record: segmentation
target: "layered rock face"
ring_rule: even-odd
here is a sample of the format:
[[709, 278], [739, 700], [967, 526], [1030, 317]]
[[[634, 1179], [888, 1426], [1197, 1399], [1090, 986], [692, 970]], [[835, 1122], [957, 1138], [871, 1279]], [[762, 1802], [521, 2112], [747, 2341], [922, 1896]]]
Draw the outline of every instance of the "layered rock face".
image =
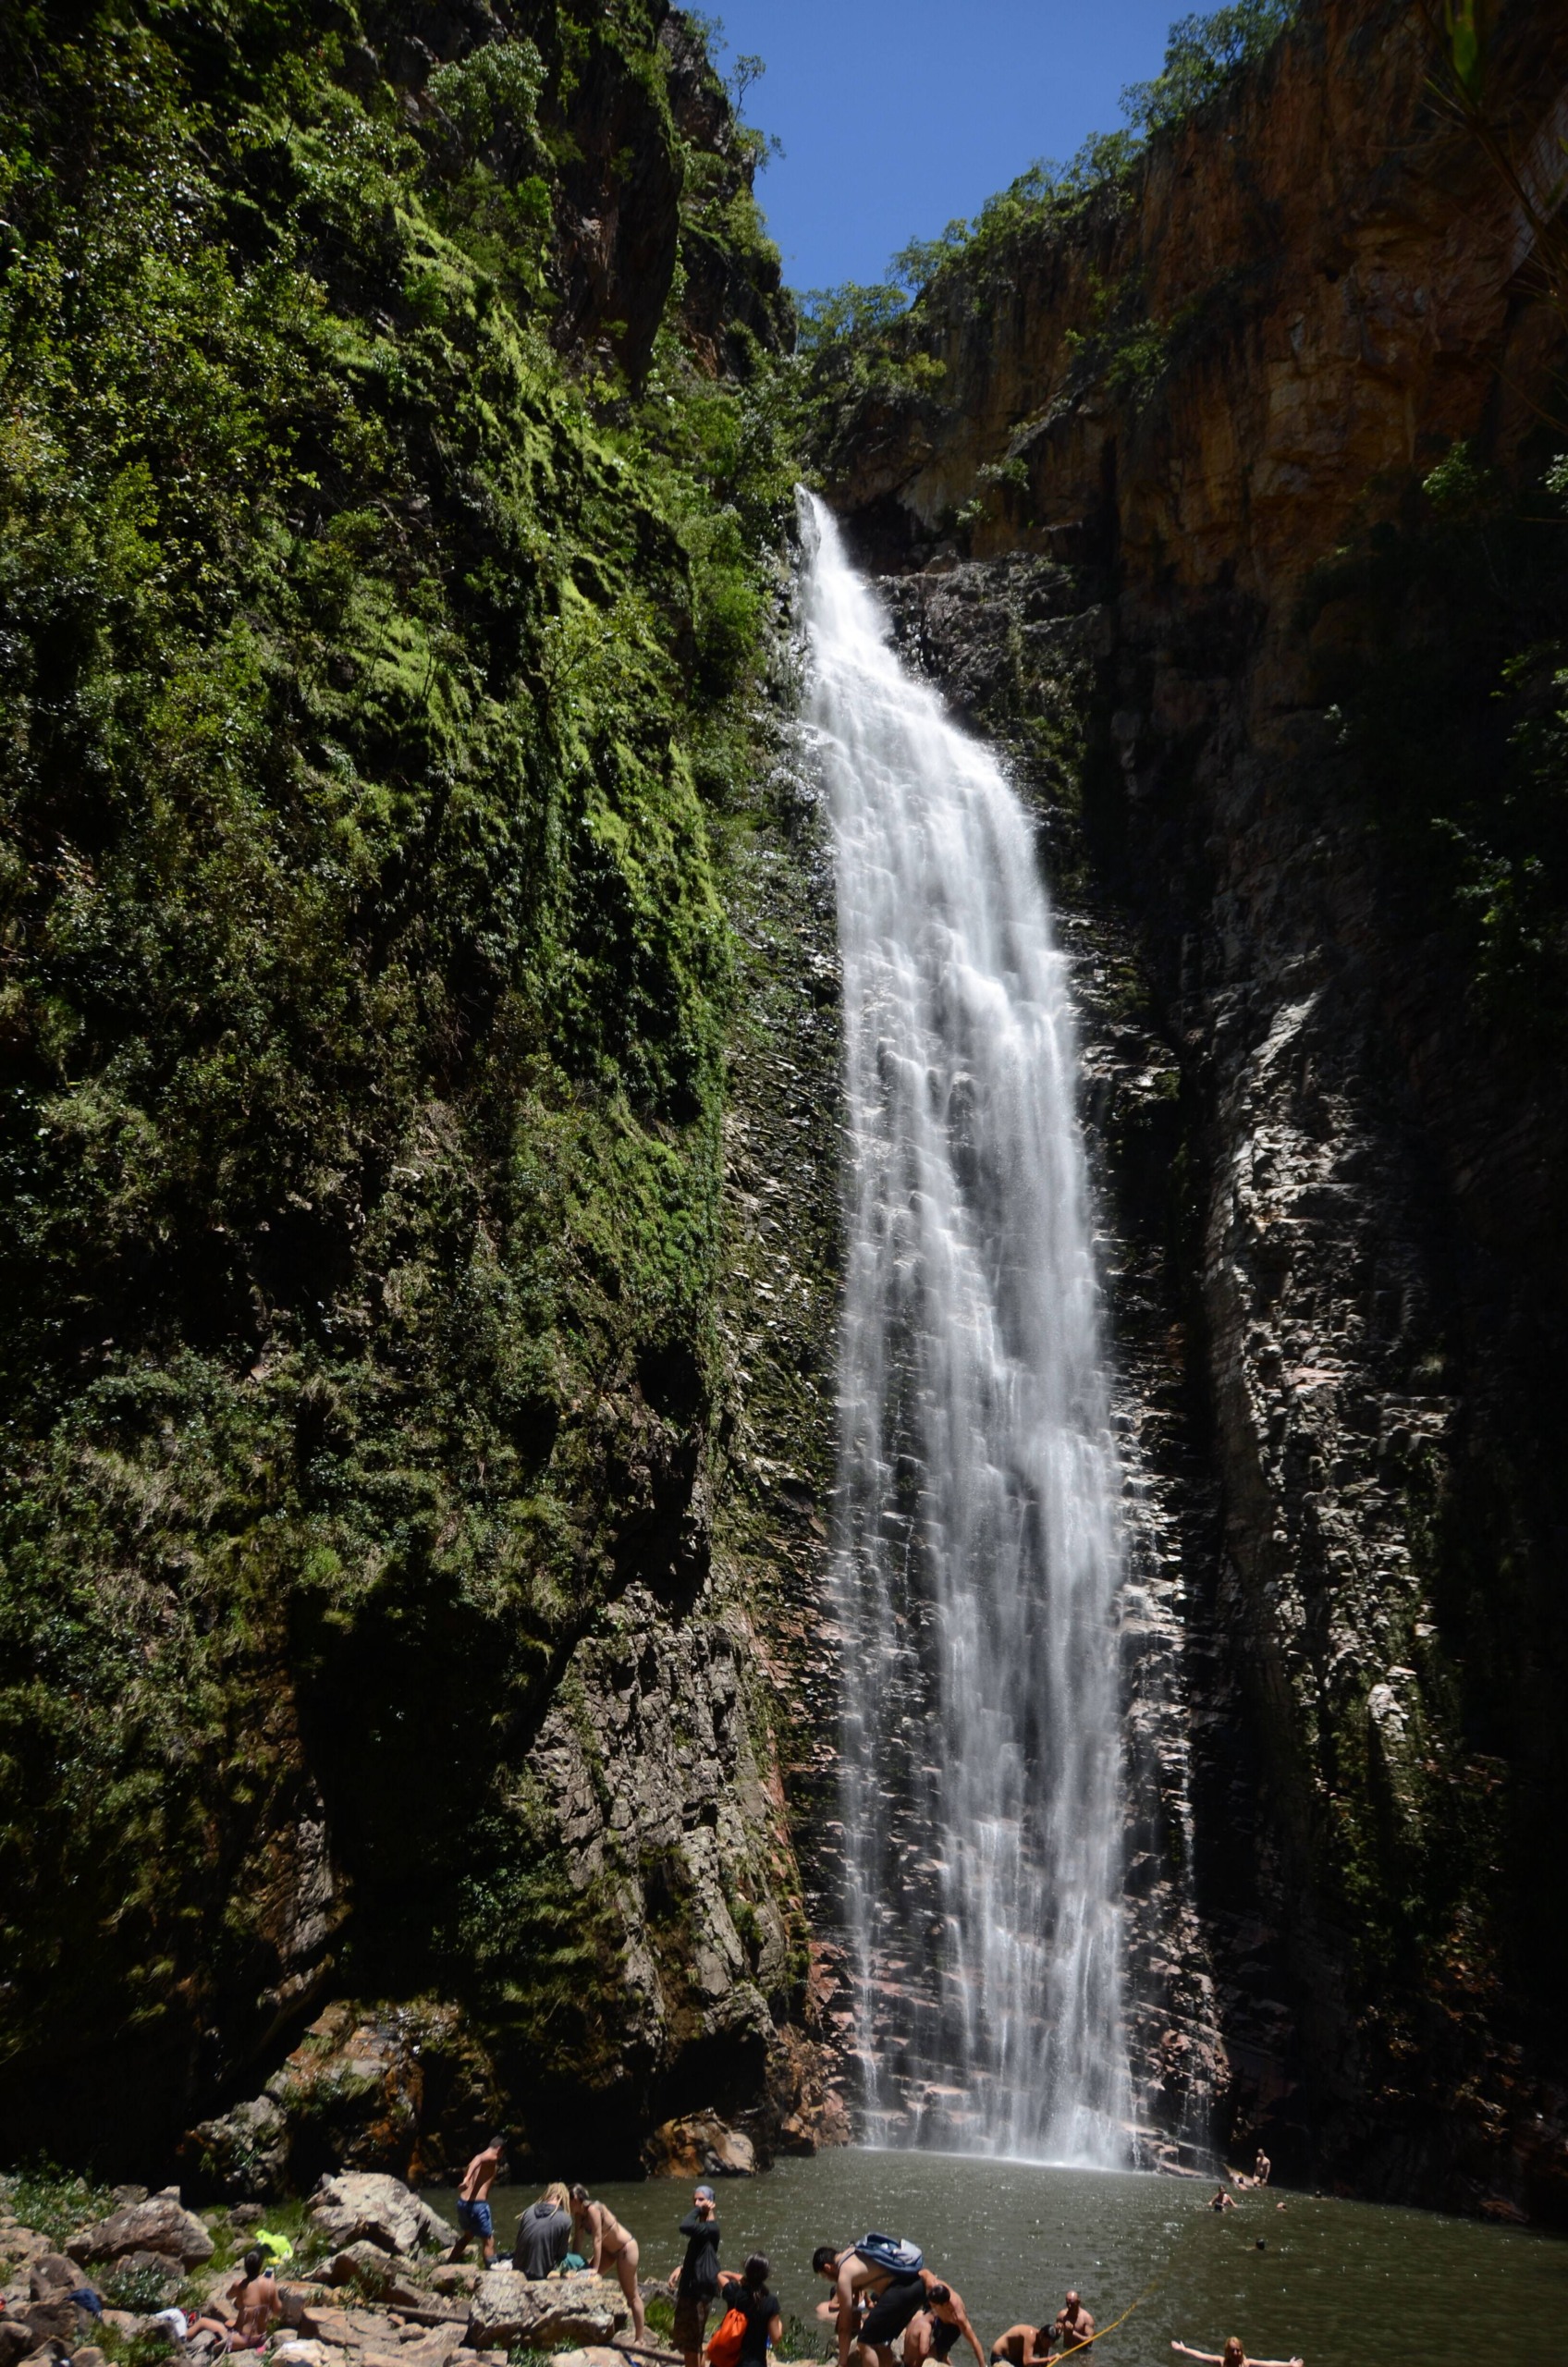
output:
[[[1464, 438], [1503, 475], [1527, 472], [1557, 335], [1531, 272], [1529, 228], [1483, 155], [1431, 104], [1429, 31], [1416, 9], [1311, 5], [1263, 67], [1152, 149], [1137, 178], [1075, 212], [996, 230], [947, 267], [827, 409], [822, 468], [868, 564], [885, 570], [900, 633], [966, 712], [1008, 739], [1035, 791], [1084, 995], [1086, 1054], [1134, 1478], [1132, 1525], [1142, 1572], [1129, 1678], [1163, 1808], [1133, 1836], [1139, 2069], [1151, 2112], [1195, 2107], [1238, 2147], [1260, 2132], [1282, 2168], [1381, 2194], [1564, 2217], [1563, 2054], [1550, 1969], [1560, 1957], [1567, 1778], [1552, 1679], [1564, 1667], [1561, 1200], [1568, 1114], [1550, 1044], [1474, 993], [1460, 951], [1411, 889], [1330, 686], [1365, 661], [1364, 617], [1322, 572], [1340, 547], [1390, 535], [1412, 489]], [[1563, 117], [1568, 33], [1552, 11], [1501, 9], [1492, 104], [1516, 153], [1531, 155]]]

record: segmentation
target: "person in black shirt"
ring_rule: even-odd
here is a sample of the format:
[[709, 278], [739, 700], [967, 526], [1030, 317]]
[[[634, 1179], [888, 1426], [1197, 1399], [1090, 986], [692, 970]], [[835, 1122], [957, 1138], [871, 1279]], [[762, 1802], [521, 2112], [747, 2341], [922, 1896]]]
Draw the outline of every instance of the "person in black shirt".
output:
[[683, 2354], [684, 2367], [699, 2367], [708, 2312], [719, 2285], [718, 2253], [720, 2238], [713, 2188], [704, 2183], [695, 2188], [692, 2209], [680, 2223], [680, 2232], [686, 2239], [686, 2252], [675, 2281], [676, 2303], [672, 2340], [675, 2348]]
[[753, 2254], [747, 2258], [741, 2276], [721, 2272], [720, 2287], [728, 2307], [739, 2309], [745, 2315], [747, 2326], [738, 2367], [766, 2367], [768, 2345], [781, 2339], [782, 2323], [778, 2300], [767, 2287], [771, 2265], [765, 2255]]

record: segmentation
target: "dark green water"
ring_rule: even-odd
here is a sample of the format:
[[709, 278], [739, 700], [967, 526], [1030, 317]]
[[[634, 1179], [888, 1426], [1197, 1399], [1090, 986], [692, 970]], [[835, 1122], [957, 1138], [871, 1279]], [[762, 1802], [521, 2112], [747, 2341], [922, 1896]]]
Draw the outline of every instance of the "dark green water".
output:
[[[1210, 2188], [1151, 2177], [1075, 2171], [930, 2155], [846, 2151], [783, 2164], [766, 2177], [717, 2185], [726, 2266], [757, 2248], [768, 2253], [785, 2315], [808, 2321], [823, 2290], [810, 2276], [809, 2255], [818, 2242], [844, 2243], [872, 2226], [913, 2238], [962, 2293], [986, 2349], [1006, 2325], [1052, 2313], [1072, 2283], [1103, 2326], [1153, 2286], [1133, 2316], [1088, 2354], [1092, 2367], [1172, 2367], [1171, 2336], [1214, 2351], [1234, 2331], [1254, 2355], [1282, 2360], [1299, 2352], [1310, 2367], [1434, 2367], [1473, 2359], [1478, 2367], [1561, 2367], [1568, 2359], [1568, 2242], [1426, 2214], [1292, 2195], [1241, 2198], [1237, 2210], [1219, 2218], [1207, 2209]], [[689, 2205], [689, 2189], [671, 2181], [594, 2188], [639, 2239], [643, 2277], [665, 2275], [680, 2260], [679, 2221]], [[497, 2243], [509, 2248], [518, 2213], [535, 2189], [496, 2190]]]

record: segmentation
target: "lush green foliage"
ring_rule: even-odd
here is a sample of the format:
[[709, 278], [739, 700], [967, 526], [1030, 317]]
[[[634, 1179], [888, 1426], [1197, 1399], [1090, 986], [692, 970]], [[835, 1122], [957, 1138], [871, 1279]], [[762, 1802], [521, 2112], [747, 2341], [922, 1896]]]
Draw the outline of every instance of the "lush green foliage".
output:
[[1128, 86], [1122, 95], [1122, 111], [1132, 124], [1150, 133], [1182, 122], [1219, 93], [1241, 69], [1263, 57], [1296, 15], [1296, 0], [1232, 0], [1208, 15], [1191, 14], [1174, 22], [1169, 34], [1161, 72], [1152, 80]]
[[[100, 0], [9, 11], [0, 59], [0, 795], [5, 1501], [0, 1510], [0, 2060], [83, 2059], [115, 2029], [141, 2042], [265, 1985], [275, 1870], [236, 1883], [254, 1840], [329, 1810], [359, 1897], [359, 1946], [377, 1978], [398, 1954], [487, 1977], [500, 1883], [512, 1966], [556, 1963], [569, 1884], [496, 1755], [533, 1717], [557, 1655], [641, 1551], [669, 1560], [706, 1417], [728, 950], [705, 811], [732, 769], [790, 475], [766, 386], [692, 366], [681, 325], [688, 251], [746, 280], [766, 257], [742, 156], [699, 154], [672, 120], [646, 6], [536, 6], [519, 37], [441, 66], [412, 110], [375, 65], [398, 24], [295, 0], [204, 7]], [[633, 386], [614, 360], [622, 331], [588, 312], [561, 175], [579, 172], [607, 88], [643, 142], [613, 162], [668, 193], [669, 298]], [[356, 1706], [351, 1748], [333, 1724], [346, 1686]]]

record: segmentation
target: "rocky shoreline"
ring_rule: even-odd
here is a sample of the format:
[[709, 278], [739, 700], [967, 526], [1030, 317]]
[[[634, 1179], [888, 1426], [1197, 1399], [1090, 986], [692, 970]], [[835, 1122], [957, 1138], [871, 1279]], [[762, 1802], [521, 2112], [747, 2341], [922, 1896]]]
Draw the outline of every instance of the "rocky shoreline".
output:
[[[580, 2367], [606, 2367], [627, 2354], [619, 2342], [631, 2315], [619, 2284], [584, 2273], [532, 2281], [503, 2263], [489, 2269], [447, 2258], [459, 2233], [402, 2181], [385, 2175], [350, 2173], [324, 2177], [307, 2205], [300, 2238], [276, 2274], [282, 2317], [265, 2349], [276, 2367], [447, 2367], [459, 2357], [471, 2367], [505, 2367], [517, 2351], [536, 2351]], [[256, 2203], [192, 2211], [175, 2187], [152, 2195], [139, 2186], [114, 2189], [111, 2211], [56, 2241], [45, 2229], [28, 2225], [13, 2205], [14, 2180], [0, 2183], [0, 2366], [149, 2367], [159, 2355], [204, 2362], [227, 2355], [224, 2337], [208, 2330], [180, 2338], [166, 2312], [233, 2324], [234, 2260], [264, 2215]], [[639, 2358], [666, 2357], [655, 2342], [639, 2349]]]

